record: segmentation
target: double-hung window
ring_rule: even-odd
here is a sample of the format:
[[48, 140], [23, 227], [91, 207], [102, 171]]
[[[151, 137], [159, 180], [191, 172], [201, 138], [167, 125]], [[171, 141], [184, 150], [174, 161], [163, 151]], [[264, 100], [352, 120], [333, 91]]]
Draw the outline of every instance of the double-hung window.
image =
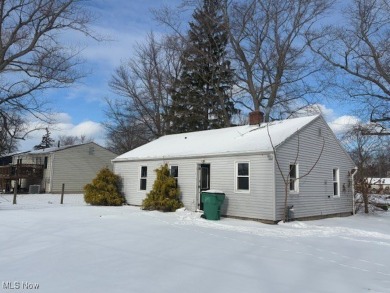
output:
[[338, 197], [340, 196], [340, 192], [339, 175], [339, 170], [340, 169], [337, 168], [333, 169], [333, 195], [334, 197]]
[[289, 187], [290, 193], [298, 193], [299, 191], [299, 171], [298, 164], [290, 164], [289, 167]]
[[140, 190], [146, 190], [147, 184], [147, 166], [141, 166], [140, 173]]
[[250, 166], [249, 162], [238, 162], [240, 163], [236, 163], [236, 190], [239, 191], [249, 191], [250, 187]]

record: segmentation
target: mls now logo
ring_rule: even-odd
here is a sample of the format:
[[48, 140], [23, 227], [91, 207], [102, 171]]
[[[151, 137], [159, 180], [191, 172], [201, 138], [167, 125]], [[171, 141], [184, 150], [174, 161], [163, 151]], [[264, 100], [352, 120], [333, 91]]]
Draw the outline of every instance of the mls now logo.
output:
[[39, 289], [39, 285], [38, 283], [34, 283], [23, 281], [20, 282], [18, 281], [13, 282], [9, 281], [3, 281], [2, 284], [2, 288], [5, 290], [11, 290], [16, 289], [16, 290], [20, 289], [25, 290], [35, 290]]

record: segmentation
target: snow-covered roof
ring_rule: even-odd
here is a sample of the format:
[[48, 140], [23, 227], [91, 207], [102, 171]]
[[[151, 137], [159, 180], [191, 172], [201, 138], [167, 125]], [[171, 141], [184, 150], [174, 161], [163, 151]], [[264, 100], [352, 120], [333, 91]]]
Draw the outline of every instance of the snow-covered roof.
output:
[[202, 131], [170, 135], [163, 136], [149, 143], [121, 155], [114, 159], [113, 162], [125, 161], [176, 158], [199, 157], [203, 156], [222, 155], [267, 152], [273, 152], [272, 147], [267, 132], [267, 123], [269, 126], [269, 130], [274, 146], [278, 146], [288, 138], [302, 128], [316, 119], [320, 115], [311, 116], [264, 123], [260, 125], [249, 125]]
[[28, 151], [25, 151], [21, 152], [16, 152], [5, 154], [1, 156], [0, 157], [0, 158], [11, 157], [18, 155], [25, 154], [23, 153], [28, 153]]
[[25, 153], [30, 155], [43, 154], [47, 154], [63, 150], [71, 148], [76, 147], [87, 144], [94, 143], [92, 142], [88, 142], [86, 143], [77, 144], [73, 145], [69, 145], [57, 147], [43, 148], [45, 149], [32, 150], [27, 152], [21, 153], [23, 154]]

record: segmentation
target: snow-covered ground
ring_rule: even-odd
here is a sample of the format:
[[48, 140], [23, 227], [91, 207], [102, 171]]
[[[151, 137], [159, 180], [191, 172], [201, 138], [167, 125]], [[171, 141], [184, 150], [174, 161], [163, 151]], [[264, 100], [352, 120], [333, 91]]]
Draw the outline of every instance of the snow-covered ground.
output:
[[[18, 195], [18, 205], [12, 205], [12, 195], [0, 195], [0, 292], [205, 292], [222, 293], [280, 292], [390, 292], [390, 212], [306, 222], [293, 222], [275, 225], [224, 218], [220, 221], [210, 221], [200, 218], [200, 214], [182, 210], [173, 213], [145, 212], [136, 207], [95, 207], [86, 205], [81, 195], [65, 195], [64, 205], [60, 205], [60, 195]], [[18, 286], [30, 289], [10, 289]], [[32, 289], [37, 283], [40, 289]]]

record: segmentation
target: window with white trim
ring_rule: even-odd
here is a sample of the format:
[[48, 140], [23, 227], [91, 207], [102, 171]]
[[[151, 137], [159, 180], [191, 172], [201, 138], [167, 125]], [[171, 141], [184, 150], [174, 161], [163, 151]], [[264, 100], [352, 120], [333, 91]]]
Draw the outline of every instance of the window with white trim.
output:
[[147, 166], [141, 166], [140, 173], [140, 190], [146, 190], [147, 184]]
[[299, 168], [298, 164], [290, 164], [289, 167], [289, 187], [290, 193], [298, 193], [299, 191]]
[[338, 197], [340, 196], [340, 192], [339, 175], [339, 170], [340, 169], [337, 168], [333, 169], [333, 195], [334, 197]]
[[240, 162], [236, 163], [236, 190], [239, 191], [249, 191], [250, 187], [250, 166], [249, 162]]
[[176, 165], [171, 165], [170, 168], [170, 176], [174, 177], [176, 182], [176, 186], [178, 183], [178, 166]]
[[178, 167], [177, 165], [174, 165], [170, 166], [170, 175], [173, 177], [177, 179], [178, 177]]

